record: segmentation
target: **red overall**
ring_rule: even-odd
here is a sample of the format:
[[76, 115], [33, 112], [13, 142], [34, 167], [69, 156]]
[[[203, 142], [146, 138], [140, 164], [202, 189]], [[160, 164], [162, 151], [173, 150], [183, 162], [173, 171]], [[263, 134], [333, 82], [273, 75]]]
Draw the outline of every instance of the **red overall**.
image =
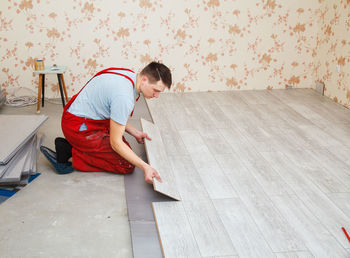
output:
[[[64, 108], [61, 124], [64, 135], [67, 140], [72, 146], [72, 162], [75, 169], [82, 171], [105, 171], [124, 174], [130, 173], [134, 170], [134, 166], [113, 150], [110, 144], [110, 119], [96, 120], [86, 118], [73, 115], [67, 111], [70, 106], [85, 86], [75, 95], [74, 95]], [[132, 71], [128, 69], [118, 68], [108, 68], [96, 74], [93, 78], [102, 74], [109, 73], [124, 77], [131, 81], [134, 89], [135, 86], [133, 80], [127, 76], [116, 71], [121, 70]], [[83, 131], [78, 131], [83, 123], [85, 123], [87, 129]], [[123, 136], [123, 141], [131, 148], [129, 144]]]

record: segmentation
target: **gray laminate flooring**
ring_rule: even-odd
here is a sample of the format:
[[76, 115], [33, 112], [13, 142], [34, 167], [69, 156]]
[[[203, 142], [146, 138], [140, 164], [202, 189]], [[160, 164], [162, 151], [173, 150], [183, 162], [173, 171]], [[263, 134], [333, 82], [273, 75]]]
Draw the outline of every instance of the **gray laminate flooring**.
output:
[[147, 100], [153, 121], [159, 129], [166, 155], [174, 175], [171, 184], [175, 184], [181, 197], [181, 201], [153, 203], [153, 209], [164, 256], [169, 257], [349, 257], [350, 244], [341, 229], [343, 226], [350, 233], [350, 110], [322, 96], [310, 89], [295, 89], [291, 90], [210, 92], [174, 94], [161, 94], [159, 99]]

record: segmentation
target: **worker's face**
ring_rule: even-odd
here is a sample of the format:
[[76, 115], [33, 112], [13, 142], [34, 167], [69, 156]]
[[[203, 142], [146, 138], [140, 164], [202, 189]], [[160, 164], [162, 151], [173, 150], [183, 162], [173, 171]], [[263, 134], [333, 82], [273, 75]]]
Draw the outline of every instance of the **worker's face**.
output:
[[161, 80], [155, 83], [150, 83], [149, 79], [145, 76], [144, 75], [141, 79], [142, 81], [142, 85], [141, 90], [143, 94], [146, 99], [155, 98], [153, 97], [158, 98], [160, 93], [164, 91], [166, 86], [164, 84]]

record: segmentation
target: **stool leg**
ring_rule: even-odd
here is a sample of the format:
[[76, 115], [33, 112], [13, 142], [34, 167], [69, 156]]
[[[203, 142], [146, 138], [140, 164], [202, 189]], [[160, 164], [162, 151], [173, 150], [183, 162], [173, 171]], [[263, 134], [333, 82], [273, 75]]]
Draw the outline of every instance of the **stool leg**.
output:
[[64, 93], [66, 101], [66, 102], [70, 101], [68, 99], [67, 91], [66, 88], [63, 74], [61, 74], [61, 77], [63, 88]]
[[42, 88], [42, 74], [39, 74], [39, 78], [38, 89], [38, 93], [37, 108], [37, 113], [40, 113], [40, 100], [42, 92], [40, 91], [42, 91], [41, 86]]
[[44, 107], [44, 102], [45, 94], [44, 96], [45, 92], [45, 74], [43, 74], [42, 77], [42, 107]]
[[57, 74], [59, 85], [61, 96], [63, 106], [64, 108], [65, 104], [63, 93], [63, 90], [61, 78], [61, 74]]

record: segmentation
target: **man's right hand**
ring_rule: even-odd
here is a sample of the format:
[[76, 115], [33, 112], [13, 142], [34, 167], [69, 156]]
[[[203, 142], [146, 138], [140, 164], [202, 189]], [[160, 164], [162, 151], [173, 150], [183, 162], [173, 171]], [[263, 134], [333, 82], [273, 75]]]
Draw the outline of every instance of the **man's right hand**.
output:
[[160, 177], [160, 176], [156, 170], [149, 165], [148, 164], [144, 170], [145, 181], [148, 183], [152, 184], [153, 182], [153, 178], [155, 177], [159, 182], [163, 182], [162, 181]]

